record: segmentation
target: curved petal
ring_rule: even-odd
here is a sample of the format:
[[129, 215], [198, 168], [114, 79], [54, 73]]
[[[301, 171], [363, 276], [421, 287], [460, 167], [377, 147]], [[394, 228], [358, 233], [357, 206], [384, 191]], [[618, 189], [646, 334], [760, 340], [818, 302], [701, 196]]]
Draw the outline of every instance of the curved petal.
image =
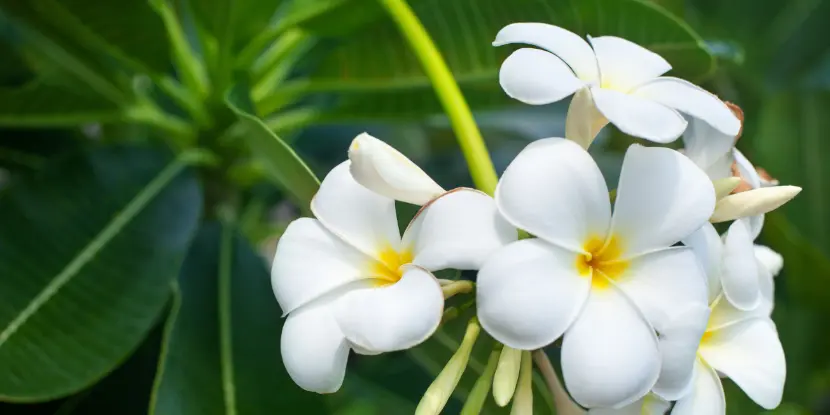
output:
[[281, 334], [281, 355], [288, 374], [297, 385], [306, 390], [319, 393], [332, 393], [337, 391], [343, 383], [349, 350], [349, 345], [331, 313], [330, 304], [318, 302], [306, 306], [290, 314], [285, 323]]
[[723, 254], [723, 242], [712, 224], [707, 222], [696, 231], [681, 240], [683, 244], [691, 248], [706, 272], [708, 292], [708, 303], [712, 303], [721, 292], [721, 266]]
[[720, 132], [704, 121], [693, 117], [683, 135], [684, 154], [708, 174], [712, 181], [732, 176], [731, 168], [733, 161], [733, 154], [732, 150], [735, 142], [735, 137]]
[[661, 371], [657, 382], [653, 388], [653, 392], [665, 399], [673, 401], [685, 396], [693, 385], [693, 371], [697, 355], [698, 346], [706, 329], [709, 315], [709, 307], [702, 305], [695, 305], [685, 309], [685, 311], [680, 313], [660, 332], [659, 343], [661, 355]]
[[773, 277], [778, 275], [783, 268], [784, 260], [781, 254], [766, 246], [755, 244], [754, 249], [755, 257], [760, 263]]
[[583, 82], [578, 79], [567, 65], [558, 57], [546, 51], [530, 48], [523, 48], [515, 51], [503, 62], [499, 74], [499, 82], [506, 93], [511, 97], [528, 104], [537, 105], [549, 104], [560, 100], [572, 94], [583, 86]]
[[756, 308], [749, 311], [740, 310], [730, 303], [725, 297], [721, 295], [710, 306], [711, 311], [707, 331], [710, 332], [716, 331], [735, 324], [755, 318], [768, 318], [771, 310], [770, 306], [764, 307], [763, 304]]
[[564, 336], [561, 353], [563, 377], [567, 388], [576, 402], [586, 407], [621, 407], [640, 399], [654, 386], [660, 371], [660, 355], [654, 331], [621, 291], [611, 285], [603, 289], [593, 289], [582, 311]]
[[354, 179], [360, 184], [376, 193], [389, 198], [418, 205], [422, 205], [446, 191], [409, 159], [391, 146], [384, 142], [366, 133], [362, 133], [353, 140], [349, 148], [350, 170]]
[[428, 204], [418, 213], [404, 233], [403, 242], [404, 247], [412, 247], [414, 259], [413, 263], [432, 271], [450, 268], [457, 269], [479, 269], [488, 256], [496, 250], [517, 239], [517, 230], [504, 219], [498, 212], [493, 198], [476, 190], [465, 188], [460, 188], [446, 193]]
[[715, 95], [687, 81], [672, 77], [660, 77], [638, 87], [631, 93], [635, 95], [655, 101], [704, 121], [720, 132], [734, 138], [741, 131], [741, 122], [729, 108]]
[[587, 149], [604, 126], [608, 124], [608, 120], [598, 111], [594, 102], [591, 96], [591, 90], [587, 87], [583, 87], [575, 93], [570, 103], [566, 119], [566, 132], [565, 137], [580, 144], [583, 148]]
[[602, 88], [613, 89], [624, 93], [671, 70], [671, 65], [663, 58], [655, 53], [637, 44], [622, 38], [611, 36], [604, 36], [600, 37], [588, 37], [594, 50], [599, 67]]
[[616, 409], [612, 408], [593, 408], [588, 411], [588, 415], [664, 415], [671, 405], [670, 403], [653, 394], [648, 394], [643, 398], [631, 404], [621, 408]]
[[714, 188], [705, 173], [679, 152], [667, 148], [647, 147], [632, 144], [626, 153], [623, 163], [611, 227], [612, 235], [618, 237], [626, 256], [631, 257], [645, 252], [670, 246], [691, 234], [705, 224], [712, 213], [715, 203]]
[[543, 239], [576, 252], [581, 252], [589, 237], [605, 238], [610, 218], [610, 205], [607, 187], [599, 169], [589, 154], [575, 142], [559, 138], [550, 138], [535, 141], [522, 150], [504, 172], [495, 192], [495, 199], [500, 212], [513, 225]]
[[714, 370], [699, 359], [695, 363], [693, 387], [689, 394], [677, 401], [670, 415], [698, 415], [702, 414], [713, 415], [726, 415], [726, 406], [725, 397], [722, 384], [717, 374]]
[[536, 46], [544, 49], [554, 54], [563, 60], [576, 74], [582, 80], [587, 82], [599, 80], [598, 68], [594, 52], [589, 44], [579, 36], [569, 31], [556, 26], [542, 23], [512, 23], [499, 31], [493, 44], [495, 47], [513, 43], [522, 43]]
[[511, 244], [495, 252], [479, 271], [477, 281], [477, 305], [478, 317], [483, 328], [497, 340], [515, 349], [532, 350], [550, 344], [561, 336], [577, 315], [589, 292], [591, 281], [590, 276], [579, 276], [575, 266], [578, 255], [537, 239], [526, 239]]
[[771, 410], [780, 404], [786, 375], [786, 365], [784, 353], [773, 322], [765, 317], [743, 321], [716, 331], [701, 344], [700, 354], [706, 362], [719, 372], [729, 377], [752, 399], [761, 406]]
[[758, 263], [755, 257], [754, 246], [747, 223], [743, 220], [736, 220], [730, 227], [725, 237], [722, 279], [722, 284], [725, 297], [737, 308], [743, 310], [751, 310], [757, 307], [761, 299]]
[[336, 305], [336, 319], [348, 340], [363, 350], [371, 352], [387, 352], [408, 349], [426, 340], [438, 327], [443, 312], [444, 300], [442, 291], [438, 282], [429, 272], [419, 267], [408, 266], [398, 283], [389, 285], [359, 288], [350, 291], [341, 296]]
[[[763, 188], [760, 176], [755, 168], [747, 158], [737, 149], [733, 149], [733, 156], [734, 160], [742, 179], [746, 180], [749, 185], [754, 189]], [[757, 239], [760, 234], [763, 227], [764, 219], [764, 215], [762, 214], [748, 217], [751, 234], [753, 239]]]
[[624, 133], [658, 143], [670, 143], [682, 135], [687, 126], [686, 120], [675, 110], [653, 101], [609, 89], [592, 87], [591, 92], [598, 110], [613, 124]]
[[320, 222], [329, 230], [362, 252], [374, 258], [379, 259], [379, 253], [391, 246], [396, 251], [400, 244], [400, 234], [398, 228], [394, 200], [376, 193], [357, 183], [350, 172], [350, 161], [345, 161], [330, 171], [321, 184], [320, 188], [311, 203], [311, 210]]
[[624, 273], [616, 281], [617, 285], [640, 310], [652, 326], [660, 333], [676, 320], [678, 311], [683, 311], [695, 307], [707, 308], [707, 298], [706, 277], [692, 250], [686, 247], [678, 247], [657, 251], [632, 259]]
[[373, 260], [344, 242], [326, 229], [316, 219], [300, 218], [290, 224], [279, 240], [271, 272], [272, 287], [282, 310], [286, 314], [305, 304], [349, 283], [363, 279], [371, 276], [370, 269]]

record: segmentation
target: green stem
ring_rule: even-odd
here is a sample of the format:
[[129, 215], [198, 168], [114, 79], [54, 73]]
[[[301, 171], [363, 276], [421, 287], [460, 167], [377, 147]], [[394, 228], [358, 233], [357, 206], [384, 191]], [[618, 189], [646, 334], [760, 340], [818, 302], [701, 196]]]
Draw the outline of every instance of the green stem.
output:
[[152, 1], [151, 3], [163, 20], [173, 51], [173, 56], [177, 71], [183, 82], [189, 90], [194, 91], [201, 98], [205, 98], [208, 94], [209, 89], [206, 71], [200, 60], [191, 47], [174, 9], [167, 0]]
[[497, 176], [485, 144], [476, 124], [470, 109], [448, 67], [425, 29], [405, 0], [378, 0], [385, 8], [396, 23], [421, 63], [451, 123], [468, 164], [470, 172], [476, 187], [489, 194], [493, 195], [497, 182]]
[[194, 133], [191, 124], [179, 118], [164, 112], [154, 105], [150, 100], [145, 101], [141, 101], [133, 107], [127, 110], [126, 115], [127, 120], [134, 122], [147, 124], [170, 133], [177, 146], [185, 148], [191, 144], [194, 137]]

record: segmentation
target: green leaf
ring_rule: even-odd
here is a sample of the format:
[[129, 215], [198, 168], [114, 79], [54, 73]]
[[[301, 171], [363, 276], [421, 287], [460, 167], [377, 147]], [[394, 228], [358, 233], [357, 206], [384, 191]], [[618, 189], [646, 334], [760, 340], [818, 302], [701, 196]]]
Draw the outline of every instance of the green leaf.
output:
[[81, 94], [70, 88], [58, 85], [51, 85], [37, 82], [19, 88], [11, 89], [0, 89], [0, 125], [15, 126], [67, 126], [97, 122], [114, 122], [124, 118], [125, 113], [118, 105], [100, 96]]
[[319, 395], [302, 391], [289, 379], [280, 358], [280, 311], [271, 289], [269, 275], [264, 262], [231, 228], [212, 223], [204, 226], [195, 240], [179, 277], [180, 306], [168, 318], [167, 341], [159, 369], [150, 413], [161, 415], [261, 414], [294, 413], [322, 414], [327, 412]]
[[319, 187], [319, 181], [302, 159], [296, 154], [294, 150], [267, 127], [261, 120], [242, 109], [229, 99], [228, 104], [237, 115], [244, 139], [248, 145], [254, 157], [262, 163], [270, 180], [292, 195], [298, 205], [304, 207], [308, 206]]
[[34, 0], [23, 2], [15, 0], [1, 0], [0, 6], [32, 28], [50, 36], [56, 41], [65, 42], [69, 39], [76, 45], [92, 53], [103, 52], [128, 64], [140, 71], [160, 74], [170, 71], [170, 50], [162, 20], [150, 6], [147, 0], [123, 0], [115, 2], [102, 2], [95, 0]]
[[[486, 108], [510, 102], [498, 86], [498, 73], [501, 63], [514, 47], [493, 47], [490, 43], [500, 29], [510, 23], [528, 21], [551, 23], [584, 35], [611, 35], [623, 37], [659, 53], [674, 66], [672, 74], [695, 81], [710, 74], [714, 66], [714, 60], [699, 37], [684, 23], [655, 4], [640, 0], [590, 1], [568, 1], [516, 0], [508, 6], [499, 0], [423, 0], [414, 4], [413, 8], [438, 47], [474, 109]], [[396, 27], [389, 19], [382, 19], [355, 32], [340, 46], [333, 50], [321, 49], [322, 61], [306, 83], [297, 84], [297, 89], [309, 92], [337, 92], [343, 95], [341, 104], [332, 115], [336, 117], [365, 117], [372, 114], [405, 116], [433, 113], [440, 107], [429, 89], [431, 84]]]
[[33, 401], [57, 398], [77, 391], [100, 379], [133, 351], [150, 330], [169, 296], [169, 281], [176, 275], [201, 211], [201, 194], [195, 177], [187, 170], [184, 159], [172, 160], [152, 150], [113, 146], [75, 157], [54, 165], [35, 176], [14, 184], [0, 196], [0, 311], [0, 374], [0, 399], [11, 401]]

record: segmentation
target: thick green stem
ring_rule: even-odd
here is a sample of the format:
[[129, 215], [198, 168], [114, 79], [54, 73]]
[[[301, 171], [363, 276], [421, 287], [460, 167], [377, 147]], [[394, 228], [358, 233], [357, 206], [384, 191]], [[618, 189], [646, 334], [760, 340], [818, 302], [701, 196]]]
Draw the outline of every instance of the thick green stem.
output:
[[492, 196], [497, 183], [497, 176], [488, 152], [470, 109], [448, 67], [429, 35], [405, 0], [378, 0], [385, 8], [397, 24], [412, 49], [420, 61], [423, 68], [432, 83], [436, 93], [452, 125], [476, 187]]

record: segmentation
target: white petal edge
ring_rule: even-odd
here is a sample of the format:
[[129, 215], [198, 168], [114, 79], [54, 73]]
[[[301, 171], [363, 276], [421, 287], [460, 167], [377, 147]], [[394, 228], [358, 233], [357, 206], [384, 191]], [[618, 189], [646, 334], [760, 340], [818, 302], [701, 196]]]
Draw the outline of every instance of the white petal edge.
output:
[[[756, 169], [746, 157], [737, 149], [733, 149], [733, 157], [735, 162], [741, 175], [749, 184], [753, 189], [757, 189], [763, 187], [761, 179]], [[748, 217], [751, 232], [753, 239], [757, 239], [761, 233], [765, 219], [763, 214]]]
[[772, 276], [777, 276], [783, 268], [784, 262], [783, 256], [781, 254], [766, 246], [756, 244], [754, 246], [755, 258], [769, 271]]
[[372, 259], [346, 243], [323, 227], [319, 221], [309, 218], [301, 218], [291, 222], [279, 240], [271, 271], [271, 282], [277, 300], [285, 314], [338, 288], [359, 280], [371, 277], [369, 270], [374, 262]]
[[676, 140], [683, 133], [687, 126], [687, 121], [675, 110], [654, 101], [608, 89], [591, 87], [592, 95], [597, 108], [608, 120], [624, 133], [658, 143], [668, 143]]
[[517, 239], [518, 235], [516, 228], [511, 225], [499, 214], [493, 198], [477, 190], [465, 188], [459, 188], [444, 194], [423, 207], [404, 232], [403, 247], [411, 247], [414, 256], [413, 263], [432, 271], [450, 268], [468, 270], [479, 269], [485, 260], [496, 250]]
[[[581, 313], [564, 335], [561, 354], [563, 377], [567, 389], [576, 402], [585, 407], [622, 407], [641, 399], [656, 383], [660, 369], [660, 355], [656, 337], [652, 328], [625, 295], [612, 284], [601, 289], [592, 289]], [[608, 347], [614, 347], [614, 353], [609, 353]]]
[[574, 94], [570, 103], [566, 119], [566, 130], [565, 137], [577, 143], [587, 150], [603, 127], [608, 124], [608, 120], [598, 111], [591, 95], [591, 90], [587, 87], [583, 87]]
[[618, 237], [627, 257], [670, 246], [691, 234], [705, 224], [712, 213], [715, 203], [714, 188], [705, 173], [679, 152], [667, 148], [645, 147], [636, 144], [629, 147], [624, 158], [611, 227], [612, 234]]
[[389, 247], [398, 250], [400, 243], [400, 235], [397, 222], [394, 200], [373, 192], [356, 182], [350, 171], [350, 161], [345, 161], [337, 166], [328, 173], [311, 203], [311, 210], [319, 221], [330, 231], [365, 254], [377, 259], [381, 251]]
[[720, 132], [732, 137], [736, 136], [741, 131], [741, 122], [729, 108], [715, 95], [687, 81], [672, 77], [661, 77], [650, 81], [636, 88], [632, 93], [637, 96], [655, 101], [706, 122]]
[[559, 138], [548, 138], [535, 141], [523, 149], [505, 170], [496, 188], [495, 199], [500, 213], [517, 228], [525, 230], [538, 237], [575, 252], [581, 252], [589, 237], [594, 236], [603, 239], [606, 235], [610, 218], [610, 205], [607, 187], [597, 165], [588, 153], [575, 142]]
[[707, 326], [710, 311], [707, 305], [695, 305], [687, 308], [682, 312], [660, 332], [659, 341], [659, 346], [661, 354], [661, 371], [658, 380], [653, 389], [654, 393], [667, 400], [675, 401], [687, 394], [693, 385], [693, 372], [699, 344]]
[[501, 46], [506, 44], [521, 43], [537, 46], [554, 54], [563, 60], [576, 74], [582, 80], [586, 82], [599, 80], [598, 68], [593, 49], [584, 39], [574, 33], [559, 27], [542, 23], [514, 23], [506, 26], [499, 31], [493, 43], [494, 46]]
[[743, 220], [735, 220], [730, 226], [724, 238], [722, 284], [725, 297], [737, 308], [743, 310], [751, 310], [757, 307], [761, 300], [759, 273], [758, 264], [755, 257], [754, 246], [747, 221]]
[[553, 54], [540, 49], [523, 48], [515, 51], [503, 62], [499, 74], [499, 82], [504, 91], [511, 97], [525, 103], [533, 105], [542, 105], [556, 102], [574, 93], [584, 85], [561, 59]]
[[706, 276], [693, 251], [687, 247], [674, 247], [645, 254], [631, 260], [628, 267], [616, 281], [617, 285], [638, 308], [654, 328], [659, 332], [669, 328], [678, 317], [677, 313], [695, 307], [707, 308], [707, 297]]
[[293, 312], [287, 318], [282, 331], [280, 348], [283, 362], [289, 375], [296, 384], [306, 390], [319, 393], [334, 393], [341, 387], [344, 378], [349, 350], [349, 344], [332, 316], [329, 302], [315, 302]]
[[495, 252], [479, 271], [476, 286], [478, 318], [483, 328], [495, 339], [510, 347], [523, 350], [534, 350], [550, 344], [562, 335], [575, 319], [589, 293], [591, 282], [590, 276], [579, 275], [576, 269], [576, 254], [537, 239], [525, 239], [511, 244]]
[[611, 89], [625, 93], [642, 84], [663, 74], [671, 69], [671, 65], [663, 58], [657, 54], [637, 44], [622, 38], [611, 36], [603, 36], [601, 37], [589, 37], [590, 44], [594, 50], [599, 67], [602, 88]]
[[698, 359], [695, 364], [693, 387], [689, 394], [677, 401], [670, 415], [726, 415], [726, 404], [724, 390], [720, 379], [715, 371], [705, 363]]
[[416, 346], [432, 335], [439, 325], [442, 316], [444, 304], [443, 294], [438, 282], [431, 273], [419, 267], [413, 266], [404, 266], [405, 270], [400, 280], [394, 284], [382, 286], [369, 286], [354, 289], [344, 294], [337, 300], [335, 315], [339, 325], [348, 340], [363, 350], [371, 352], [387, 352], [407, 349]]
[[731, 177], [731, 167], [734, 159], [732, 150], [735, 142], [735, 137], [720, 132], [702, 120], [692, 117], [683, 135], [684, 149], [684, 154], [691, 159], [697, 165], [706, 172], [710, 179], [715, 180]]
[[766, 409], [772, 409], [780, 405], [786, 376], [786, 363], [784, 353], [774, 324], [769, 318], [757, 318], [744, 321], [724, 328], [713, 333], [711, 337], [701, 345], [700, 354], [706, 362], [719, 372], [729, 377], [755, 402]]
[[706, 273], [708, 297], [708, 303], [712, 303], [721, 292], [721, 271], [723, 252], [723, 243], [721, 238], [712, 224], [707, 222], [696, 231], [681, 240], [682, 243], [692, 249]]
[[446, 191], [413, 162], [393, 147], [382, 141], [366, 133], [362, 133], [353, 140], [349, 148], [350, 170], [354, 179], [360, 184], [376, 193], [389, 198], [417, 205], [422, 205]]
[[671, 405], [669, 402], [653, 394], [648, 394], [643, 398], [629, 405], [618, 409], [608, 408], [593, 408], [587, 412], [591, 415], [664, 415]]

